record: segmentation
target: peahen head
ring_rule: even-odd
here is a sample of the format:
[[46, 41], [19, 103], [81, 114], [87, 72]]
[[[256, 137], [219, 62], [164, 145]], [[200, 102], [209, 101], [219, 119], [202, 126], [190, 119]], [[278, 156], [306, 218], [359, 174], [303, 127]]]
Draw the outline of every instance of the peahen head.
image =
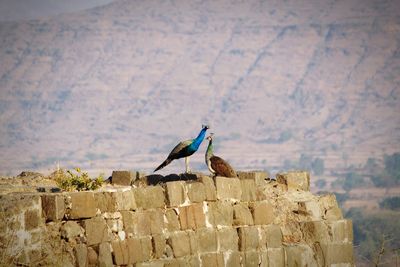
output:
[[206, 139], [210, 141], [212, 141], [214, 133], [210, 133], [210, 134]]

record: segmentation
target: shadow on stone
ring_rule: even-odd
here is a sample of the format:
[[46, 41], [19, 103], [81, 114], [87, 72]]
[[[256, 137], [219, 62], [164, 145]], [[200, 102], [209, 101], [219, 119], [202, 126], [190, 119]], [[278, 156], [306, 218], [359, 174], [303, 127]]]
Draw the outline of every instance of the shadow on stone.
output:
[[174, 181], [190, 181], [197, 180], [197, 175], [193, 174], [183, 173], [181, 174], [171, 174], [164, 176], [156, 174], [146, 176], [147, 184], [150, 185], [157, 185], [157, 184], [169, 182]]

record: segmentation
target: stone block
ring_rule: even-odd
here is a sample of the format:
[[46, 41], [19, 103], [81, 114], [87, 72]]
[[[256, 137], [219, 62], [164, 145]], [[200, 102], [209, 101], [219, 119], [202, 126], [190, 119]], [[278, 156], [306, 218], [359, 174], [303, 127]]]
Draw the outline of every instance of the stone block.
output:
[[213, 226], [218, 228], [222, 226], [232, 226], [233, 224], [233, 209], [232, 205], [228, 202], [222, 202], [218, 201], [216, 202], [209, 202], [207, 206], [207, 216], [208, 220], [212, 225]]
[[238, 251], [239, 238], [236, 229], [232, 228], [223, 228], [217, 231], [218, 245], [219, 251]]
[[76, 264], [78, 267], [84, 267], [88, 266], [88, 253], [87, 246], [84, 244], [77, 244], [75, 248], [74, 249], [75, 254]]
[[129, 257], [128, 264], [133, 264], [146, 261], [150, 259], [153, 251], [152, 242], [152, 240], [150, 236], [145, 236], [147, 237], [129, 238], [128, 237], [127, 242]]
[[132, 184], [136, 177], [136, 174], [132, 172], [128, 171], [113, 171], [112, 174], [112, 179], [111, 177], [112, 184], [118, 185], [122, 185], [129, 186]]
[[189, 200], [193, 203], [202, 202], [206, 200], [206, 191], [205, 186], [203, 183], [199, 182], [193, 182], [191, 183], [187, 183], [187, 192]]
[[69, 203], [70, 209], [66, 211], [69, 219], [75, 219], [90, 218], [95, 216], [96, 214], [97, 206], [95, 201], [94, 194], [93, 192], [73, 192], [68, 194], [67, 198]]
[[319, 254], [319, 258], [322, 258], [325, 266], [331, 266], [335, 264], [341, 264], [348, 263], [352, 264], [354, 262], [353, 253], [353, 247], [352, 243], [324, 243], [326, 244], [321, 244], [322, 253], [323, 253], [322, 257]]
[[239, 202], [241, 200], [242, 192], [241, 183], [239, 179], [237, 178], [215, 177], [216, 182], [217, 198], [217, 199], [222, 200], [227, 200], [235, 202]]
[[164, 189], [160, 186], [150, 186], [142, 188], [137, 188], [133, 189], [134, 197], [136, 204], [137, 208], [147, 209], [154, 208], [164, 208], [165, 206], [165, 200]]
[[248, 250], [250, 251], [245, 251], [243, 254], [243, 266], [250, 267], [259, 267], [260, 261], [260, 257], [259, 253], [255, 250]]
[[274, 208], [270, 202], [265, 200], [263, 201], [258, 201], [250, 204], [250, 208], [252, 212], [254, 219], [254, 224], [257, 225], [262, 225], [269, 224], [273, 223], [273, 222], [275, 218], [274, 212]]
[[298, 190], [309, 191], [310, 187], [310, 176], [309, 172], [303, 171], [291, 171], [284, 173], [280, 173], [276, 175], [277, 182], [286, 185], [286, 186], [288, 190]]
[[224, 267], [225, 265], [224, 261], [224, 257], [223, 253], [217, 253], [213, 252], [211, 253], [205, 253], [200, 255], [201, 265], [202, 266], [203, 266]]
[[294, 245], [289, 245], [285, 246], [286, 256], [287, 262], [287, 266], [310, 266], [310, 267], [314, 266], [318, 266], [318, 264], [315, 258], [314, 257], [314, 253], [311, 247], [305, 244], [298, 244]]
[[83, 236], [84, 232], [84, 229], [75, 221], [66, 221], [60, 228], [60, 233], [62, 238], [69, 240], [75, 239], [77, 237]]
[[182, 230], [191, 229], [195, 229], [199, 228], [206, 227], [206, 218], [203, 209], [203, 204], [201, 203], [196, 203], [191, 205], [178, 208], [179, 210], [179, 219], [181, 227]]
[[327, 222], [329, 227], [330, 232], [332, 235], [332, 241], [335, 242], [353, 242], [353, 225], [351, 220], [343, 219], [344, 220], [333, 221], [329, 221]]
[[173, 251], [174, 256], [177, 257], [181, 257], [185, 256], [190, 255], [191, 251], [190, 243], [190, 239], [188, 233], [183, 231], [178, 231], [171, 233], [169, 237], [167, 242], [171, 247]]
[[248, 172], [242, 171], [238, 171], [240, 172], [237, 172], [239, 180], [240, 179], [250, 179], [254, 181], [258, 185], [263, 185], [265, 181], [268, 177], [269, 176], [267, 172], [263, 171], [246, 171]]
[[130, 263], [129, 260], [128, 242], [127, 240], [122, 240], [124, 241], [113, 241], [111, 244], [114, 257], [114, 264], [117, 265], [126, 265]]
[[150, 210], [145, 210], [132, 212], [130, 211], [121, 211], [124, 229], [127, 233], [136, 236], [144, 236], [154, 234], [158, 234], [162, 233], [165, 227], [164, 216], [162, 209], [154, 209]]
[[180, 224], [177, 213], [176, 212], [174, 209], [167, 209], [166, 208], [164, 217], [165, 225], [166, 230], [172, 232], [172, 231], [176, 231], [181, 229]]
[[241, 180], [240, 180], [242, 191], [241, 201], [248, 202], [252, 201], [256, 201], [257, 197], [256, 196], [256, 192], [257, 190], [255, 181], [251, 179], [243, 179]]
[[65, 211], [65, 205], [64, 196], [61, 194], [50, 194], [46, 195], [42, 195], [41, 197], [42, 201], [42, 207], [46, 221], [60, 221], [64, 217]]
[[213, 252], [217, 251], [217, 247], [218, 243], [217, 234], [216, 230], [208, 228], [197, 229], [196, 234], [198, 245], [198, 252], [202, 253], [207, 252]]
[[317, 200], [310, 200], [308, 201], [304, 201], [298, 202], [298, 207], [299, 205], [298, 211], [299, 209], [300, 214], [303, 214], [312, 217], [313, 220], [320, 220], [322, 219], [322, 215], [321, 208]]
[[216, 189], [214, 181], [211, 177], [207, 176], [200, 176], [200, 181], [204, 184], [205, 188], [206, 200], [209, 201], [214, 201], [217, 199], [216, 196]]
[[260, 247], [260, 237], [259, 228], [254, 226], [243, 226], [245, 227], [240, 227], [238, 228], [239, 240], [239, 247], [240, 251], [245, 251], [251, 249], [256, 249]]
[[111, 240], [111, 231], [110, 231], [104, 218], [100, 217], [93, 217], [95, 218], [88, 219], [83, 221], [84, 228], [86, 233], [87, 241], [87, 245], [91, 246], [92, 245], [101, 244], [99, 243], [107, 242]]
[[322, 211], [323, 217], [323, 219], [330, 221], [334, 221], [343, 219], [343, 217], [341, 209], [340, 209], [336, 200], [336, 196], [333, 194], [326, 194], [328, 195], [321, 196], [318, 201]]
[[183, 181], [175, 181], [171, 182], [167, 182], [166, 185], [168, 204], [171, 207], [177, 207], [182, 205], [188, 202], [188, 198], [187, 194], [186, 183]]
[[94, 248], [93, 247], [89, 247], [87, 248], [88, 260], [88, 265], [91, 266], [97, 266], [99, 265], [98, 260], [98, 255]]
[[111, 247], [110, 243], [101, 243], [99, 246], [98, 267], [105, 267], [112, 266], [113, 262], [111, 252]]
[[[261, 266], [276, 267], [285, 267], [285, 252], [283, 248], [269, 248], [267, 249], [268, 259], [268, 263], [266, 266], [265, 264]], [[286, 265], [289, 266], [291, 265]]]
[[282, 240], [283, 238], [281, 229], [279, 225], [268, 225], [262, 227], [262, 241], [263, 245], [265, 244], [267, 248], [277, 248], [282, 247]]
[[330, 238], [329, 232], [330, 232], [327, 225], [324, 221], [311, 221], [307, 222], [301, 222], [301, 230], [303, 234], [304, 239], [308, 242], [311, 243], [317, 242], [322, 243], [322, 242], [326, 243], [331, 241], [331, 236]]
[[166, 247], [166, 237], [162, 234], [157, 234], [152, 236], [152, 240], [154, 251], [154, 257], [156, 258], [160, 258], [164, 255]]
[[134, 210], [137, 208], [133, 192], [130, 188], [128, 190], [112, 192], [100, 192], [95, 194], [95, 199], [97, 204], [97, 208], [102, 212], [114, 212], [126, 210]]
[[230, 267], [241, 267], [241, 253], [237, 251], [228, 251], [223, 253], [224, 257], [225, 266]]
[[32, 230], [38, 228], [41, 224], [42, 226], [44, 221], [43, 218], [41, 216], [41, 212], [40, 210], [36, 208], [37, 209], [29, 209], [24, 212], [25, 228], [25, 230]]
[[165, 262], [162, 260], [154, 260], [156, 261], [142, 262], [135, 264], [135, 267], [163, 267], [167, 266]]
[[238, 203], [233, 206], [233, 213], [234, 221], [234, 225], [252, 225], [254, 224], [252, 215], [249, 208], [248, 208], [247, 204], [243, 203]]

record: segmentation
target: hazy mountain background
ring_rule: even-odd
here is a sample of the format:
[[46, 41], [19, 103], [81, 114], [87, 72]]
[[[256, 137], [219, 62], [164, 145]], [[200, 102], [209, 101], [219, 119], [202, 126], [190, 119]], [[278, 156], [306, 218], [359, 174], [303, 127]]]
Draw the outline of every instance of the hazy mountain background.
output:
[[[0, 29], [0, 174], [17, 174], [23, 170], [52, 171], [57, 163], [66, 168], [78, 167], [107, 174], [116, 169], [136, 169], [149, 172], [159, 165], [178, 141], [196, 137], [203, 123], [209, 123], [215, 135], [215, 153], [228, 160], [238, 169], [264, 169], [270, 171], [284, 170], [302, 156], [323, 160], [326, 171], [364, 164], [369, 157], [380, 159], [385, 155], [400, 151], [400, 1], [393, 0], [307, 1], [147, 1], [117, 0], [106, 5], [79, 11], [56, 11], [57, 15], [38, 14], [46, 18], [27, 20], [14, 16], [15, 22], [3, 16]], [[205, 141], [191, 160], [193, 170], [205, 170], [204, 154], [207, 145]], [[185, 168], [182, 160], [172, 163], [160, 173], [182, 172]]]

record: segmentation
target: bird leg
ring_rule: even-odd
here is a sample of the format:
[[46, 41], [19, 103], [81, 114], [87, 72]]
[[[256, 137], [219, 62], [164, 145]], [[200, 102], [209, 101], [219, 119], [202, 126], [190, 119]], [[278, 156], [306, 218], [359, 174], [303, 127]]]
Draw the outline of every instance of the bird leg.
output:
[[189, 166], [190, 156], [186, 157], [185, 158], [185, 163], [186, 169], [186, 173], [191, 173]]

